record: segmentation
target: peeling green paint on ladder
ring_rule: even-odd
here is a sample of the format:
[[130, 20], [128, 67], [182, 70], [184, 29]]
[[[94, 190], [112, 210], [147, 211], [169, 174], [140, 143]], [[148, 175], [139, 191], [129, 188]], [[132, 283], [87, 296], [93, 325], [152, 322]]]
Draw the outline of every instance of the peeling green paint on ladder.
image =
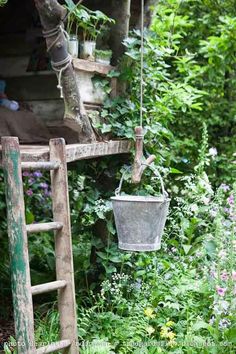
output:
[[33, 316], [33, 310], [31, 289], [29, 265], [28, 246], [25, 219], [25, 214], [22, 179], [19, 143], [18, 138], [10, 137], [4, 137], [2, 140], [3, 164], [6, 192], [8, 227], [9, 245], [11, 264], [11, 273], [12, 289], [15, 324], [15, 333], [18, 346], [18, 354], [31, 354], [35, 353]]

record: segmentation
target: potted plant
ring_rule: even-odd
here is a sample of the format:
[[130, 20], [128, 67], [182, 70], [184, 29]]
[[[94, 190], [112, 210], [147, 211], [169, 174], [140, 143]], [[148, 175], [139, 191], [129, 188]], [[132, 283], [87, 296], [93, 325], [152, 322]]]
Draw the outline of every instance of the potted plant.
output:
[[110, 50], [96, 50], [95, 52], [96, 62], [107, 65], [110, 65], [112, 55], [112, 51]]
[[95, 55], [96, 43], [98, 36], [102, 35], [107, 29], [107, 25], [116, 22], [107, 16], [102, 12], [98, 10], [96, 11], [92, 11], [81, 5], [80, 8], [76, 9], [76, 13], [79, 23], [79, 27], [81, 28], [82, 32], [81, 56], [84, 59], [95, 60]]
[[70, 35], [72, 32], [72, 28], [74, 31], [72, 41], [74, 41], [76, 36], [78, 38], [78, 32], [80, 32], [82, 42], [80, 56], [82, 59], [95, 60], [95, 56], [96, 42], [98, 36], [105, 32], [108, 24], [114, 23], [114, 20], [110, 18], [100, 11], [93, 11], [84, 6], [79, 4], [76, 6], [72, 0], [66, 0], [66, 7], [69, 11], [67, 25], [67, 31]]
[[76, 24], [75, 10], [77, 6], [73, 2], [69, 0], [65, 0], [66, 4], [65, 6], [68, 11], [67, 19], [67, 23], [66, 30], [68, 34], [68, 51], [71, 55], [74, 58], [78, 58], [79, 48], [78, 31], [78, 27]]

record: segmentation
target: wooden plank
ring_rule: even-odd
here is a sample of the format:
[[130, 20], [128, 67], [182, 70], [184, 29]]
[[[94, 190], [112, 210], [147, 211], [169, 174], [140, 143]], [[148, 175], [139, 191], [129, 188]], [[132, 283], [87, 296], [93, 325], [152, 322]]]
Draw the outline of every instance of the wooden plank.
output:
[[36, 295], [45, 293], [53, 291], [60, 289], [65, 288], [67, 284], [66, 281], [62, 280], [57, 280], [59, 281], [56, 281], [48, 283], [37, 285], [31, 287], [31, 291], [32, 295]]
[[34, 325], [33, 308], [31, 292], [31, 285], [29, 264], [28, 245], [25, 220], [25, 211], [23, 190], [21, 164], [19, 144], [18, 138], [14, 137], [2, 137], [3, 161], [3, 165], [5, 181], [7, 208], [8, 229], [9, 241], [9, 246], [11, 262], [11, 271], [12, 291], [14, 312], [15, 328], [15, 337], [18, 344], [17, 354], [31, 354], [35, 353], [34, 336]]
[[77, 354], [78, 352], [77, 344], [78, 340], [77, 335], [77, 320], [75, 294], [74, 275], [71, 232], [69, 199], [66, 156], [66, 151], [64, 138], [50, 140], [50, 160], [60, 162], [60, 169], [51, 171], [51, 179], [52, 195], [53, 213], [54, 221], [57, 222], [63, 223], [63, 229], [55, 232], [55, 243], [56, 265], [56, 272], [58, 281], [62, 279], [66, 281], [67, 285], [63, 290], [58, 292], [58, 305], [60, 316], [60, 326], [61, 338], [62, 340], [69, 339], [71, 343], [68, 353], [73, 354]]
[[[104, 156], [111, 155], [130, 153], [131, 149], [133, 145], [132, 141], [126, 140], [113, 140], [106, 142], [102, 142], [90, 144], [70, 144], [66, 145], [66, 154], [67, 162], [71, 162], [79, 160], [87, 159]], [[49, 146], [31, 145], [21, 145], [21, 160], [25, 162], [49, 161]], [[0, 145], [0, 158], [2, 148]]]
[[49, 346], [45, 346], [36, 350], [36, 354], [41, 354], [52, 353], [69, 347], [71, 344], [70, 340], [63, 340], [47, 345]]
[[27, 71], [27, 68], [29, 63], [30, 57], [28, 56], [11, 56], [9, 57], [1, 57], [0, 60], [0, 75], [5, 78], [9, 78], [27, 76], [32, 76], [51, 75], [55, 75], [55, 73], [51, 70], [39, 71], [31, 72]]
[[103, 75], [107, 75], [110, 71], [115, 69], [115, 67], [108, 65], [103, 64], [92, 61], [85, 60], [75, 58], [77, 59], [73, 59], [73, 65], [75, 70], [79, 70], [81, 71], [93, 73], [97, 73]]
[[88, 144], [71, 144], [66, 146], [67, 163], [68, 162], [72, 162], [74, 161], [86, 159], [93, 158], [101, 156], [113, 155], [122, 153], [126, 153], [130, 152], [132, 144], [130, 141], [126, 140], [121, 140], [117, 141], [109, 141], [105, 143], [104, 142], [100, 143]]
[[26, 225], [26, 230], [28, 234], [35, 233], [45, 232], [50, 231], [59, 230], [63, 228], [63, 224], [58, 222], [50, 222], [48, 223], [42, 223], [30, 224]]
[[51, 161], [47, 162], [43, 162], [39, 161], [40, 162], [22, 162], [21, 164], [22, 170], [53, 170], [58, 169], [60, 163]]

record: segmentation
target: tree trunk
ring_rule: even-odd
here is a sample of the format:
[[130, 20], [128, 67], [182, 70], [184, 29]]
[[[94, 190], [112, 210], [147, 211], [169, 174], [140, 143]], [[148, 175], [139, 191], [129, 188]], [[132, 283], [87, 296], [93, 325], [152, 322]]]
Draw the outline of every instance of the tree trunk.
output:
[[116, 65], [119, 58], [123, 55], [124, 51], [124, 46], [122, 43], [124, 39], [128, 36], [129, 28], [130, 14], [131, 0], [112, 0], [112, 16], [116, 22], [117, 23], [113, 26], [110, 41], [110, 45], [113, 52], [113, 64]]
[[[144, 10], [144, 27], [148, 28], [150, 26], [152, 18], [152, 14], [151, 7], [155, 5], [156, 6], [158, 5], [159, 1], [160, 0], [147, 0], [145, 1]], [[137, 22], [136, 27], [136, 28], [140, 28], [141, 26], [141, 15], [140, 15]], [[140, 12], [141, 14], [141, 11]]]
[[[62, 76], [58, 86], [62, 90], [64, 99], [65, 109], [64, 121], [65, 125], [69, 127], [78, 133], [78, 139], [80, 143], [85, 143], [94, 142], [96, 139], [88, 117], [85, 110], [80, 94], [75, 75], [72, 63], [68, 62], [65, 69], [63, 69], [59, 75], [60, 70], [65, 67], [65, 63], [59, 64], [68, 58], [67, 44], [65, 36], [62, 30], [59, 29], [59, 26], [63, 26], [63, 20], [66, 15], [67, 10], [55, 0], [34, 0], [36, 7], [38, 11], [45, 34], [47, 47], [57, 72], [58, 76]], [[58, 31], [52, 31], [57, 28], [58, 28]]]

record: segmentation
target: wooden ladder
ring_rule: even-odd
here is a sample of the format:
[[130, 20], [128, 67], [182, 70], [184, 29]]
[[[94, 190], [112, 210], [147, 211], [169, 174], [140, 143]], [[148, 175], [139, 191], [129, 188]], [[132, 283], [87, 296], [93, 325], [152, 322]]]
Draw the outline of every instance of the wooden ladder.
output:
[[[72, 354], [79, 353], [77, 337], [77, 323], [75, 293], [73, 263], [71, 233], [68, 189], [66, 156], [64, 139], [52, 139], [49, 144], [50, 152], [50, 161], [46, 162], [21, 162], [20, 148], [18, 138], [12, 137], [2, 137], [2, 156], [5, 182], [7, 205], [8, 230], [10, 250], [12, 287], [15, 325], [15, 333], [18, 349], [17, 354], [36, 354], [51, 353], [56, 351], [60, 351]], [[23, 170], [50, 170], [51, 179], [53, 214], [53, 222], [26, 225], [22, 175]], [[54, 230], [55, 236], [56, 280], [52, 282], [35, 286], [31, 286], [30, 272], [27, 234], [34, 233]], [[58, 290], [58, 307], [60, 318], [60, 341], [43, 346], [37, 350], [34, 335], [34, 317], [32, 295], [40, 294], [54, 290]]]

